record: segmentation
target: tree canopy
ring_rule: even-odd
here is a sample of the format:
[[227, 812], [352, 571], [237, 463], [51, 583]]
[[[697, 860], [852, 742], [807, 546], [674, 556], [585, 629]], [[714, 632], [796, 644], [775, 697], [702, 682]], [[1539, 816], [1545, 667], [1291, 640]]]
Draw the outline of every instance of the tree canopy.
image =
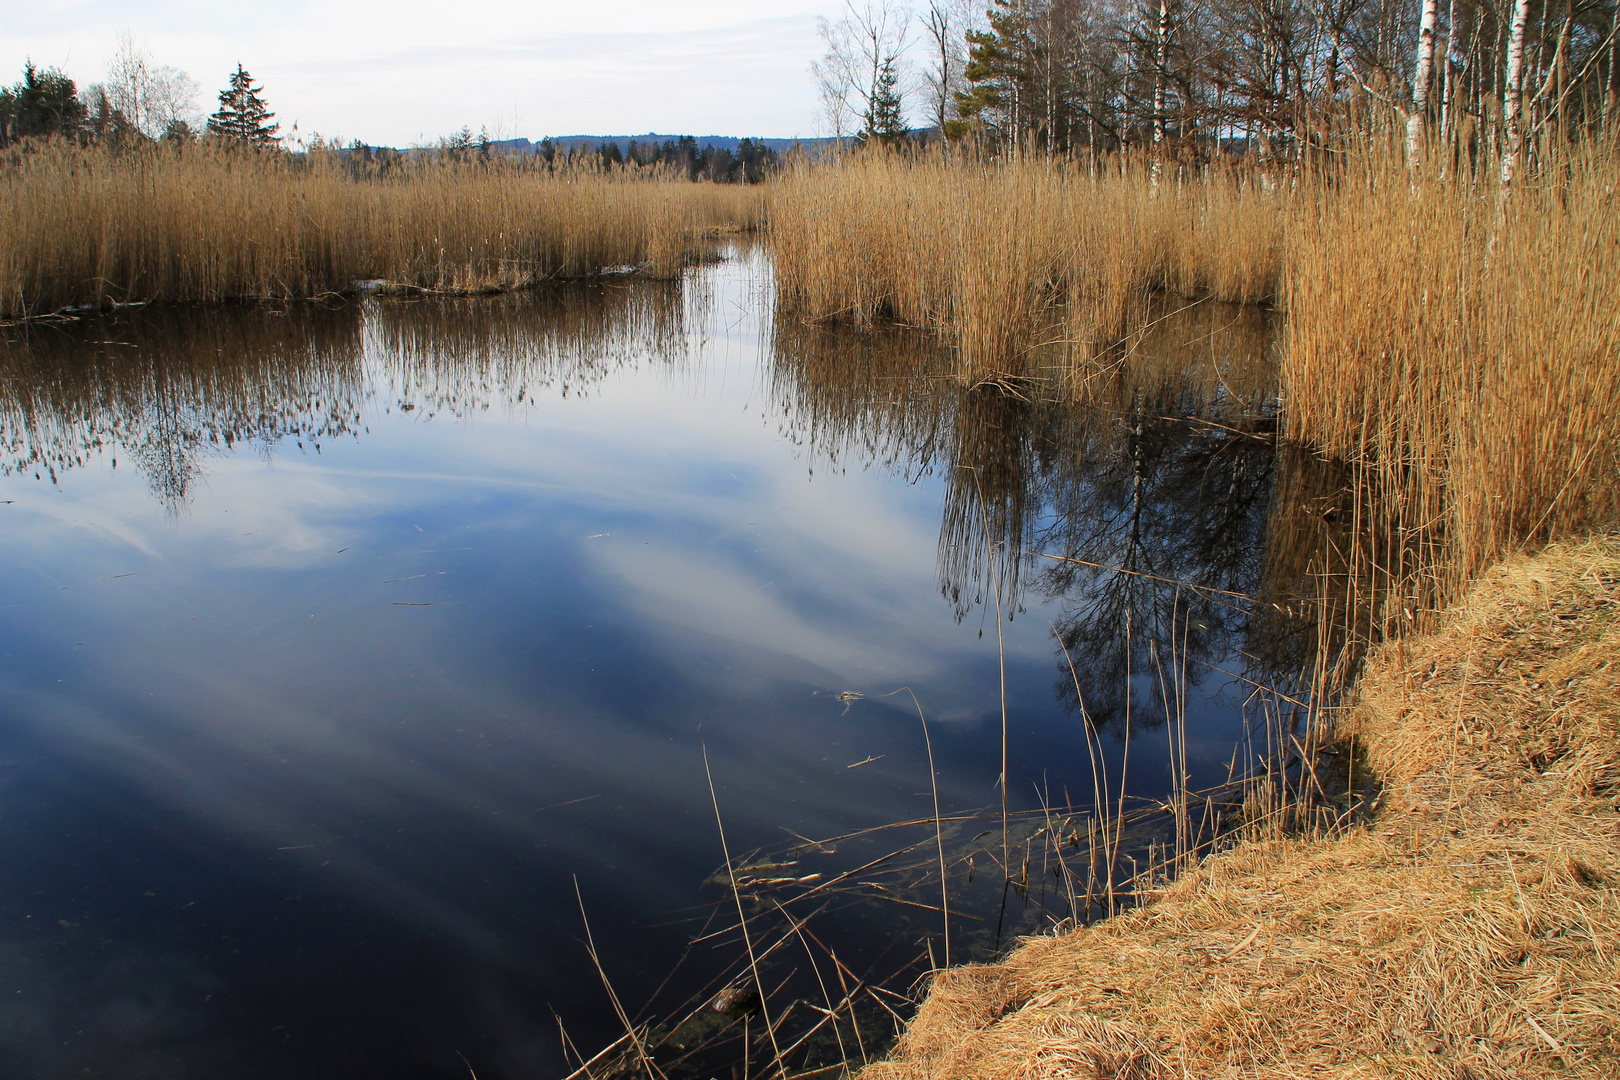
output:
[[207, 132], [239, 145], [260, 148], [275, 146], [278, 141], [279, 124], [274, 122], [275, 115], [259, 96], [262, 87], [254, 86], [250, 75], [239, 62], [237, 70], [232, 74], [229, 86], [219, 94], [220, 109], [209, 118]]
[[76, 134], [87, 120], [87, 108], [79, 98], [75, 82], [55, 67], [41, 70], [30, 61], [25, 66], [23, 79], [9, 88], [0, 89], [0, 144], [25, 137]]

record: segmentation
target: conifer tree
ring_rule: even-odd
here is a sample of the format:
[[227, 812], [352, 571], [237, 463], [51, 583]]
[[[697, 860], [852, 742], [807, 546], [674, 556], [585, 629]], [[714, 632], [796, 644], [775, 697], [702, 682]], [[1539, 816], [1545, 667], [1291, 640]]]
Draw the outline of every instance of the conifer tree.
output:
[[32, 136], [76, 135], [87, 119], [87, 107], [79, 98], [75, 82], [56, 68], [38, 69], [31, 61], [26, 64], [22, 81], [8, 88], [0, 88], [0, 145], [15, 139]]
[[876, 140], [891, 146], [897, 145], [905, 139], [907, 132], [904, 116], [904, 104], [898, 84], [898, 72], [894, 55], [884, 59], [877, 77], [864, 130], [861, 134], [862, 140]]
[[231, 78], [229, 87], [219, 93], [220, 109], [208, 120], [208, 132], [238, 145], [262, 148], [275, 145], [278, 139], [279, 124], [273, 122], [275, 115], [258, 95], [262, 88], [253, 85], [251, 77], [240, 64]]

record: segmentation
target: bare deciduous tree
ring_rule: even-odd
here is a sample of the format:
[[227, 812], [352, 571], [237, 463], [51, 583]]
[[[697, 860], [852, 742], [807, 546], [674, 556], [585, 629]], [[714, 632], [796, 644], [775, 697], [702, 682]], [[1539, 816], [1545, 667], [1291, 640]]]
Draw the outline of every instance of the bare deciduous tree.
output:
[[956, 94], [964, 88], [964, 73], [966, 65], [965, 36], [973, 21], [971, 0], [932, 0], [922, 20], [927, 56], [922, 85], [929, 104], [930, 119], [943, 135], [953, 122], [957, 119], [955, 108]]
[[176, 120], [195, 128], [197, 116], [195, 104], [199, 88], [187, 73], [172, 66], [158, 64], [144, 46], [140, 44], [126, 31], [119, 34], [108, 68], [108, 77], [103, 89], [111, 106], [122, 114], [127, 123], [149, 137], [160, 138]]
[[858, 121], [860, 131], [872, 131], [876, 105], [890, 93], [884, 89], [885, 71], [898, 74], [908, 47], [911, 18], [911, 9], [888, 0], [867, 0], [858, 8], [852, 0], [846, 0], [846, 15], [835, 22], [822, 18], [817, 29], [827, 49], [822, 59], [810, 65], [818, 87], [823, 121], [831, 134], [840, 139], [852, 132], [852, 125]]

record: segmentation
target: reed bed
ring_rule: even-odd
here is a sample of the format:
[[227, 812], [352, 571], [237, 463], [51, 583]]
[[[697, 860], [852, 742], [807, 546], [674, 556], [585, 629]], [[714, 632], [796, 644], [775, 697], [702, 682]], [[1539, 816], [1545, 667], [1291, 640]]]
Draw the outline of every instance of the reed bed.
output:
[[864, 323], [888, 317], [934, 329], [959, 351], [960, 376], [971, 383], [1025, 373], [1031, 356], [1044, 345], [1067, 345], [1090, 360], [1136, 328], [1131, 321], [1146, 290], [1158, 289], [1247, 302], [1272, 298], [1278, 291], [1290, 189], [1238, 170], [1185, 176], [1155, 184], [1146, 163], [1126, 155], [1087, 163], [1036, 158], [984, 161], [869, 154], [825, 166], [799, 166], [777, 184], [769, 214], [779, 294], [786, 317], [817, 319], [841, 317]]
[[1156, 182], [1147, 161], [1125, 155], [1085, 162], [1019, 158], [991, 161], [872, 154], [790, 172], [778, 186], [769, 211], [784, 319], [901, 320], [934, 330], [956, 351], [957, 377], [970, 384], [1028, 378], [1037, 367], [1065, 371], [1074, 396], [1091, 396], [1099, 369], [1130, 353], [1167, 307], [1218, 300], [1269, 302], [1287, 313], [1280, 363], [1286, 436], [1352, 468], [1346, 511], [1372, 539], [1347, 572], [1377, 594], [1360, 605], [1367, 641], [1421, 627], [1483, 570], [1507, 555], [1620, 521], [1620, 319], [1620, 218], [1614, 204], [1620, 159], [1611, 141], [1549, 147], [1542, 169], [1504, 189], [1488, 156], [1460, 170], [1452, 154], [1411, 169], [1390, 142], [1368, 135], [1331, 168], [1226, 165], [1167, 169]]
[[761, 219], [764, 195], [758, 188], [639, 178], [639, 174], [574, 167], [553, 172], [531, 161], [411, 160], [383, 173], [353, 174], [336, 155], [291, 156], [239, 152], [203, 143], [183, 150], [158, 145], [126, 152], [48, 142], [15, 148], [0, 163], [0, 320], [126, 302], [293, 298], [347, 290], [359, 281], [379, 279], [438, 292], [496, 291], [632, 265], [668, 275], [695, 253], [705, 232], [754, 227]]
[[688, 327], [704, 318], [706, 295], [689, 283], [614, 277], [561, 284], [524, 294], [483, 297], [381, 298], [360, 303], [305, 303], [286, 307], [165, 305], [10, 327], [0, 337], [0, 476], [31, 473], [55, 483], [66, 472], [96, 460], [139, 469], [171, 513], [182, 510], [214, 455], [247, 443], [262, 454], [360, 436], [372, 415], [389, 408], [410, 410], [419, 418], [472, 416], [491, 408], [518, 410], [550, 389], [586, 395], [613, 372], [644, 364], [678, 371], [687, 358]]
[[1620, 166], [1609, 146], [1579, 146], [1509, 196], [1494, 186], [1449, 182], [1433, 174], [1397, 177], [1392, 166], [1363, 168], [1346, 183], [1301, 200], [1291, 231], [1286, 299], [1289, 314], [1281, 365], [1289, 436], [1360, 468], [1367, 528], [1384, 543], [1374, 560], [1388, 585], [1383, 606], [1371, 614], [1373, 635], [1387, 636], [1451, 601], [1485, 569], [1511, 554], [1620, 522], [1620, 315], [1620, 217], [1613, 202]]

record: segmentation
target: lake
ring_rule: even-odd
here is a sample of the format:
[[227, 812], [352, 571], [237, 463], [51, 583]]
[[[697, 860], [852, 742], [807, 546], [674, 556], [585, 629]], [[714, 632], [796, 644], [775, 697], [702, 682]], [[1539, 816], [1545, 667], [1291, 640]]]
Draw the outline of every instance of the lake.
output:
[[[918, 330], [778, 324], [766, 256], [742, 247], [674, 282], [611, 277], [504, 297], [452, 300], [370, 297], [327, 306], [148, 309], [4, 332], [0, 388], [0, 1071], [10, 1077], [561, 1077], [624, 1033], [602, 976], [630, 1012], [664, 1015], [723, 986], [753, 942], [740, 942], [715, 809], [731, 856], [804, 891], [894, 847], [950, 860], [955, 963], [1076, 914], [1029, 823], [1092, 803], [1098, 753], [1135, 798], [1164, 799], [1179, 768], [1198, 790], [1256, 759], [1251, 680], [1288, 668], [1296, 644], [1238, 599], [1275, 586], [1278, 470], [1309, 471], [1275, 450], [1270, 316], [1204, 305], [1158, 324], [1074, 406], [1055, 381], [967, 389], [951, 378], [952, 357]], [[879, 980], [901, 996], [944, 950], [938, 895], [855, 876], [791, 909], [815, 926], [761, 962], [777, 1015], [837, 978]], [[1028, 855], [1020, 887], [1006, 890], [1000, 822], [1004, 699], [1008, 803]], [[937, 838], [932, 826], [808, 844], [936, 812], [987, 815]], [[872, 1003], [863, 1049], [874, 1051], [894, 1029]]]

